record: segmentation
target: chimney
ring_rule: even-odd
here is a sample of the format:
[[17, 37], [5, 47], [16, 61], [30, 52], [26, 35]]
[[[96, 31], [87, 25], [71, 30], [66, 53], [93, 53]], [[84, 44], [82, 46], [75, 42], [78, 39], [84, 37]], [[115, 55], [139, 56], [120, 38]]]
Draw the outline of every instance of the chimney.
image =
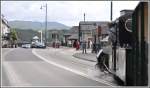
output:
[[120, 13], [121, 16], [127, 14], [132, 14], [133, 12], [133, 10], [121, 10]]

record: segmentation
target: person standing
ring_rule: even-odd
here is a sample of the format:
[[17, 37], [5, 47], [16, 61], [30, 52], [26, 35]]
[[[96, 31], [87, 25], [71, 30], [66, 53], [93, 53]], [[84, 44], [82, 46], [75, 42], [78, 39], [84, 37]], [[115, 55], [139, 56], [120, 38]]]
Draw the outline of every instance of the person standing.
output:
[[76, 50], [79, 50], [79, 46], [80, 48], [79, 44], [80, 45], [78, 40], [77, 39], [76, 46]]
[[90, 39], [90, 49], [92, 49], [92, 41]]
[[83, 55], [85, 53], [86, 55], [86, 41], [84, 41], [83, 40], [82, 45], [83, 53], [82, 51]]

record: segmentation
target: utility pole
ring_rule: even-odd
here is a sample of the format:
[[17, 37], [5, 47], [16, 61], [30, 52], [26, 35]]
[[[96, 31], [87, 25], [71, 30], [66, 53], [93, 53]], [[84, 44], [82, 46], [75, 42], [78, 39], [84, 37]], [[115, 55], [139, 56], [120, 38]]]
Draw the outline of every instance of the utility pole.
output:
[[47, 2], [46, 4], [46, 9], [45, 22], [45, 44], [47, 47]]
[[[116, 38], [115, 45], [114, 43], [112, 48], [113, 50], [112, 55], [113, 55], [112, 59], [113, 63], [113, 68], [115, 72], [116, 70], [116, 53], [117, 39], [117, 27], [115, 25], [116, 33]], [[110, 20], [112, 23], [113, 17], [113, 4], [112, 0], [111, 0], [110, 7]]]
[[84, 23], [85, 21], [85, 12], [84, 14]]
[[[149, 35], [148, 38], [148, 44], [150, 44], [150, 25], [148, 25], [148, 30], [149, 28], [148, 32], [149, 30], [148, 35]], [[150, 68], [149, 70], [150, 64], [150, 59], [148, 59], [148, 74], [150, 74]], [[148, 46], [148, 52], [150, 52], [150, 46]], [[148, 6], [148, 8], [150, 8], [150, 3], [149, 1]], [[150, 76], [148, 76], [148, 80], [150, 81]], [[150, 9], [149, 10], [148, 17], [149, 15], [150, 16], [150, 10]], [[150, 54], [148, 54], [148, 58], [150, 58]], [[148, 82], [148, 85], [150, 85], [150, 82]], [[150, 21], [149, 19], [148, 22], [149, 24], [150, 22]], [[149, 18], [150, 20], [150, 18], [150, 17], [149, 16]]]
[[45, 6], [42, 6], [41, 7], [42, 10], [42, 7], [45, 7], [46, 8], [45, 11], [46, 12], [45, 15], [45, 45], [47, 46], [47, 2]]

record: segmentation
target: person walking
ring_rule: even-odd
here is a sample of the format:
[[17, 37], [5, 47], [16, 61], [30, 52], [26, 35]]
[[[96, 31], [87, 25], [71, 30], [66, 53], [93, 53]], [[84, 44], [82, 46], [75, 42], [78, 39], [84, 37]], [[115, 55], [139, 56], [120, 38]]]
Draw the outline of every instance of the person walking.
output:
[[82, 45], [83, 53], [82, 51], [83, 55], [85, 53], [86, 55], [86, 41], [84, 41], [83, 40]]

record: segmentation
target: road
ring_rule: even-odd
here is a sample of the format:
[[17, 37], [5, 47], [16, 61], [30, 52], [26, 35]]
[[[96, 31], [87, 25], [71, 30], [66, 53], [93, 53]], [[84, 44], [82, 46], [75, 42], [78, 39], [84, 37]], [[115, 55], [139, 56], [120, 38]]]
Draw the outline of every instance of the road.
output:
[[[78, 60], [73, 58], [73, 57], [68, 53], [72, 51], [67, 51], [65, 54], [64, 51], [66, 49], [29, 49], [17, 48], [13, 49], [3, 49], [2, 52], [2, 86], [111, 86], [108, 84], [101, 80], [98, 80], [88, 77], [88, 75], [84, 73], [88, 73], [88, 68], [90, 68], [93, 63], [90, 63]], [[48, 54], [45, 53], [50, 53]]]

